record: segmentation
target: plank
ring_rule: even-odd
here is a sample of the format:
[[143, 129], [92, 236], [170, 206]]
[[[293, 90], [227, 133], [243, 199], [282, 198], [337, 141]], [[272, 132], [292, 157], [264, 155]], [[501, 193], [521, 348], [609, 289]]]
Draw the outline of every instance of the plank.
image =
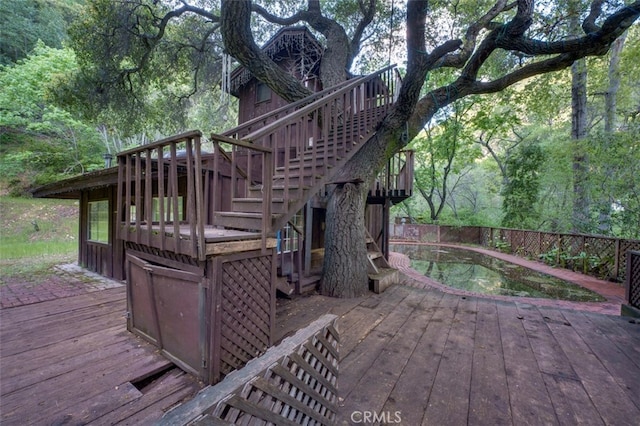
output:
[[[637, 369], [640, 369], [640, 324], [626, 317], [619, 317], [607, 315], [597, 315], [598, 321], [590, 321], [595, 331], [599, 334], [603, 334], [621, 351], [626, 354], [628, 358], [632, 360], [635, 364]], [[588, 318], [593, 318], [593, 315], [589, 315]]]
[[[377, 325], [365, 335], [358, 338], [355, 344], [350, 343], [356, 347], [341, 360], [341, 372], [338, 380], [341, 397], [347, 400], [361, 378], [369, 369], [390, 341], [411, 315], [412, 309], [407, 309], [407, 303], [412, 302], [417, 305], [425, 296], [411, 290], [386, 316], [379, 316]], [[341, 340], [343, 347], [349, 345], [350, 339], [346, 336], [348, 329], [341, 333]]]
[[[599, 424], [599, 422], [591, 423], [592, 418], [599, 419], [596, 411], [592, 409], [588, 396], [582, 387], [570, 361], [549, 329], [548, 322], [552, 321], [565, 327], [571, 326], [560, 314], [555, 320], [541, 314], [536, 306], [517, 303], [518, 313], [528, 337], [530, 344], [550, 397], [553, 402], [554, 410], [559, 423], [564, 425], [581, 424]], [[569, 396], [564, 393], [568, 390], [572, 390], [573, 394]]]
[[[71, 409], [79, 403], [93, 397], [108, 388], [117, 386], [134, 379], [140, 374], [166, 367], [170, 362], [164, 359], [157, 354], [150, 353], [147, 347], [127, 349], [125, 356], [111, 359], [101, 364], [98, 368], [90, 364], [81, 369], [18, 391], [2, 398], [0, 405], [4, 421], [10, 422], [26, 418], [31, 424], [46, 420], [54, 409]], [[29, 410], [28, 406], [39, 408], [35, 411]]]
[[39, 303], [8, 308], [0, 310], [0, 331], [4, 331], [11, 328], [9, 321], [14, 322], [27, 322], [37, 320], [43, 317], [66, 312], [73, 308], [93, 306], [120, 300], [124, 300], [126, 291], [125, 286], [120, 287], [91, 292], [76, 296], [55, 299]]
[[97, 317], [89, 318], [82, 324], [63, 324], [49, 330], [48, 333], [45, 328], [38, 337], [31, 335], [28, 340], [3, 343], [0, 357], [18, 354], [37, 349], [42, 348], [80, 336], [96, 332], [110, 327], [119, 325], [124, 328], [126, 322], [124, 317], [111, 314], [106, 314]]
[[[134, 426], [156, 424], [167, 411], [184, 401], [188, 400], [193, 397], [196, 390], [190, 387], [182, 387], [171, 393], [164, 395], [163, 398], [139, 411], [133, 415], [117, 423], [124, 426], [129, 425]], [[114, 424], [114, 422], [110, 422], [107, 424]], [[102, 424], [100, 421], [98, 424]]]
[[[638, 408], [607, 370], [602, 362], [585, 341], [575, 330], [578, 320], [572, 321], [574, 318], [569, 311], [562, 311], [539, 307], [539, 311], [548, 319], [547, 324], [562, 349], [570, 360], [575, 371], [590, 400], [602, 419], [607, 424], [627, 424], [628, 419], [640, 417], [640, 412]], [[571, 327], [564, 325], [563, 320], [571, 323]]]
[[[424, 331], [424, 325], [433, 314], [420, 305], [429, 296], [426, 292], [412, 291], [395, 309], [387, 318], [374, 329], [372, 333], [381, 333], [388, 336], [376, 350], [367, 345], [367, 338], [361, 344], [365, 349], [377, 354], [373, 362], [362, 363], [357, 370], [359, 374], [355, 375], [346, 364], [342, 370], [339, 378], [341, 395], [344, 399], [344, 405], [339, 408], [339, 415], [345, 420], [349, 420], [353, 412], [360, 411], [381, 412], [397, 381], [414, 350]], [[355, 389], [367, 389], [367, 392], [349, 392], [348, 387], [342, 385], [346, 382]]]
[[1, 376], [5, 379], [27, 373], [30, 371], [39, 369], [43, 365], [50, 363], [59, 363], [71, 357], [94, 351], [98, 342], [113, 343], [131, 338], [131, 334], [126, 331], [121, 325], [114, 326], [75, 338], [71, 342], [67, 341], [58, 342], [47, 347], [36, 350], [21, 353], [2, 358], [0, 365]]
[[516, 307], [513, 303], [496, 301], [498, 314], [500, 333], [507, 375], [507, 384], [510, 397], [512, 420], [513, 424], [545, 424], [552, 425], [559, 423], [554, 411], [549, 409], [553, 404], [546, 390], [544, 380], [538, 369], [537, 363], [518, 312]]
[[[191, 376], [179, 369], [176, 368], [166, 373], [163, 377], [157, 380], [157, 384], [150, 388], [145, 388], [141, 397], [122, 405], [91, 420], [99, 424], [133, 424], [137, 416], [147, 419], [153, 415], [153, 419], [159, 419], [164, 412], [187, 396], [194, 394], [200, 387], [195, 379]], [[139, 424], [150, 424], [148, 423], [136, 423]]]
[[[636, 362], [617, 346], [615, 342], [611, 340], [607, 333], [603, 333], [598, 329], [596, 325], [600, 320], [601, 315], [587, 314], [580, 312], [568, 312], [563, 312], [563, 316], [572, 324], [572, 328], [579, 334], [593, 353], [600, 361], [602, 365], [628, 397], [630, 401], [634, 402], [637, 409], [640, 410], [640, 401], [637, 396], [640, 395], [640, 369], [637, 368]], [[640, 340], [640, 327], [637, 326], [638, 334], [636, 341]], [[630, 339], [628, 343], [632, 345], [633, 339]]]
[[446, 424], [465, 424], [468, 418], [474, 339], [477, 309], [477, 299], [468, 297], [460, 297], [441, 358], [422, 422], [423, 425]]
[[433, 385], [455, 311], [460, 298], [438, 292], [427, 292], [427, 296], [421, 304], [422, 316], [416, 325], [423, 328], [422, 335], [417, 339], [417, 343], [384, 406], [381, 412], [399, 413], [403, 424], [420, 425], [428, 404], [428, 398]]
[[70, 310], [64, 313], [41, 318], [37, 321], [7, 321], [14, 325], [13, 329], [2, 333], [3, 342], [16, 342], [33, 337], [38, 338], [42, 333], [42, 329], [70, 328], [65, 326], [72, 324], [76, 327], [80, 327], [88, 320], [105, 315], [114, 315], [116, 312], [123, 313], [125, 304], [121, 301], [78, 309]]
[[142, 396], [142, 393], [131, 384], [127, 382], [121, 385], [109, 388], [88, 400], [82, 402], [75, 406], [56, 411], [54, 410], [47, 415], [46, 422], [53, 425], [72, 424], [86, 424], [106, 413], [118, 408], [121, 406], [138, 399]]
[[498, 425], [511, 424], [511, 412], [506, 373], [505, 362], [501, 344], [501, 338], [496, 305], [495, 301], [480, 299], [477, 304], [476, 327], [473, 352], [472, 373], [469, 407], [469, 424], [486, 425]]
[[[19, 363], [9, 370], [11, 375], [4, 376], [4, 364], [3, 368], [3, 377], [0, 386], [3, 397], [16, 391], [56, 377], [71, 373], [90, 364], [98, 365], [113, 357], [118, 357], [126, 346], [126, 342], [133, 337], [121, 330], [120, 338], [101, 345], [94, 344], [83, 352], [63, 358], [50, 356], [51, 352], [47, 351], [41, 354], [37, 363], [24, 364], [21, 372]], [[76, 347], [74, 344], [70, 350], [71, 355]]]
[[411, 291], [405, 287], [398, 287], [391, 292], [385, 292], [385, 297], [371, 297], [358, 305], [340, 318], [338, 325], [339, 325], [341, 345], [341, 360], [346, 359], [358, 344], [363, 339], [391, 313], [396, 307]]

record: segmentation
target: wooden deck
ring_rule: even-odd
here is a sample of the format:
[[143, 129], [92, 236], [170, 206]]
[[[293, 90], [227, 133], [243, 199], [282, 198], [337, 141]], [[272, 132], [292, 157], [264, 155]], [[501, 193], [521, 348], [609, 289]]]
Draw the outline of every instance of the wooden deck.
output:
[[[361, 415], [382, 416], [405, 425], [582, 424], [637, 425], [640, 413], [640, 323], [626, 318], [506, 301], [478, 298], [395, 285], [384, 293], [345, 301], [315, 295], [278, 302], [277, 336], [279, 340], [328, 312], [338, 314], [341, 348], [339, 387], [342, 423], [359, 423]], [[178, 402], [192, 397], [202, 386], [190, 376], [173, 367], [149, 345], [125, 331], [125, 291], [123, 287], [0, 310], [1, 424], [150, 424]], [[143, 379], [163, 371], [155, 381]]]
[[294, 323], [325, 312], [338, 313], [341, 344], [339, 387], [341, 403], [340, 414], [343, 424], [365, 423], [362, 416], [386, 416], [387, 422], [411, 425], [554, 425], [637, 425], [640, 417], [640, 323], [626, 318], [505, 301], [456, 295], [396, 285], [380, 295], [346, 301], [314, 296], [293, 302], [280, 302], [278, 327], [282, 334], [289, 334]]
[[125, 306], [125, 286], [76, 296], [62, 298], [0, 310], [0, 409], [2, 425], [53, 424], [146, 424], [160, 417], [164, 411], [184, 399], [192, 396], [203, 386], [192, 377], [176, 368], [151, 346], [126, 330]]

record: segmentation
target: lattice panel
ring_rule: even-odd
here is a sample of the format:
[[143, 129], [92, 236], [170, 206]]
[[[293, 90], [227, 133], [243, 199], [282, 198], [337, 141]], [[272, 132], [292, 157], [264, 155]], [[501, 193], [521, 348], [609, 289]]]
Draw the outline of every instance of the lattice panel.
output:
[[536, 232], [525, 232], [523, 238], [523, 255], [533, 258], [537, 258], [540, 253], [540, 234]]
[[629, 251], [627, 255], [627, 271], [629, 275], [626, 279], [628, 302], [633, 307], [640, 309], [640, 251]]
[[334, 326], [330, 324], [297, 348], [294, 352], [285, 356], [217, 405], [210, 413], [211, 420], [219, 419], [232, 424], [264, 424], [264, 422], [279, 425], [301, 424], [308, 425], [330, 425], [335, 423], [337, 408], [337, 381], [339, 356], [338, 352], [339, 342], [338, 334]]
[[140, 252], [145, 253], [164, 258], [170, 260], [188, 265], [195, 266], [199, 266], [198, 259], [185, 254], [176, 253], [171, 251], [163, 250], [165, 251], [159, 249], [142, 244], [138, 244], [130, 241], [125, 244], [126, 249], [131, 250], [135, 250]]
[[611, 239], [594, 237], [585, 237], [585, 251], [589, 257], [591, 273], [594, 275], [604, 279], [615, 277], [617, 274], [615, 270], [616, 245], [615, 240]]
[[269, 345], [271, 315], [271, 263], [272, 259], [270, 255], [225, 262], [222, 267], [221, 334], [221, 373], [225, 375], [231, 371], [239, 368], [246, 364], [249, 360], [262, 354]]
[[620, 240], [619, 257], [618, 262], [620, 266], [619, 271], [619, 279], [623, 281], [626, 279], [626, 267], [625, 269], [626, 261], [626, 253], [629, 251], [640, 251], [640, 241], [624, 240]]
[[550, 252], [553, 250], [557, 249], [558, 238], [557, 234], [542, 233], [540, 239], [540, 250], [538, 254], [541, 254]]

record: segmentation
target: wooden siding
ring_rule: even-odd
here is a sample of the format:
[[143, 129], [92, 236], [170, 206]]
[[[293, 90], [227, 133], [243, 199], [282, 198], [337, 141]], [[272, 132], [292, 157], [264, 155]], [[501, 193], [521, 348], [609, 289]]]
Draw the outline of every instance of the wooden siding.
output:
[[[121, 280], [125, 279], [123, 245], [116, 235], [116, 186], [111, 186], [80, 191], [79, 228], [79, 240], [78, 263], [85, 268], [106, 277]], [[89, 241], [89, 203], [95, 201], [107, 201], [109, 210], [108, 221], [108, 242]]]

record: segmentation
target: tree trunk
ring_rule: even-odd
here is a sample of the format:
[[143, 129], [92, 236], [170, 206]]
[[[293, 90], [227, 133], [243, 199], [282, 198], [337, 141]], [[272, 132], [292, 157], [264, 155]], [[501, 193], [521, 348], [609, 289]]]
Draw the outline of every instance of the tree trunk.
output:
[[572, 75], [572, 136], [574, 156], [573, 157], [573, 190], [574, 200], [573, 207], [572, 224], [574, 232], [589, 232], [589, 220], [590, 200], [587, 183], [588, 175], [588, 158], [581, 145], [581, 140], [587, 135], [587, 95], [586, 91], [587, 75], [586, 61], [583, 58], [574, 62], [571, 69]]
[[610, 61], [608, 71], [609, 84], [605, 96], [605, 133], [614, 133], [616, 125], [617, 101], [617, 96], [620, 86], [620, 66], [621, 54], [626, 40], [627, 32], [626, 32], [614, 42], [610, 51]]
[[345, 298], [362, 296], [369, 290], [367, 268], [367, 257], [364, 216], [368, 186], [362, 182], [338, 184], [331, 195], [327, 206], [325, 240], [325, 250], [322, 281], [321, 285], [322, 293], [329, 296]]
[[[617, 96], [620, 86], [620, 63], [621, 55], [625, 42], [628, 33], [626, 32], [614, 42], [610, 51], [610, 60], [608, 70], [609, 83], [605, 96], [605, 119], [604, 128], [605, 134], [602, 141], [606, 153], [609, 147], [611, 135], [615, 132], [616, 128], [617, 100]], [[611, 231], [611, 205], [613, 200], [604, 190], [599, 201], [598, 230], [600, 234], [608, 235]], [[604, 172], [606, 181], [612, 178], [613, 171], [610, 165], [606, 165]]]

